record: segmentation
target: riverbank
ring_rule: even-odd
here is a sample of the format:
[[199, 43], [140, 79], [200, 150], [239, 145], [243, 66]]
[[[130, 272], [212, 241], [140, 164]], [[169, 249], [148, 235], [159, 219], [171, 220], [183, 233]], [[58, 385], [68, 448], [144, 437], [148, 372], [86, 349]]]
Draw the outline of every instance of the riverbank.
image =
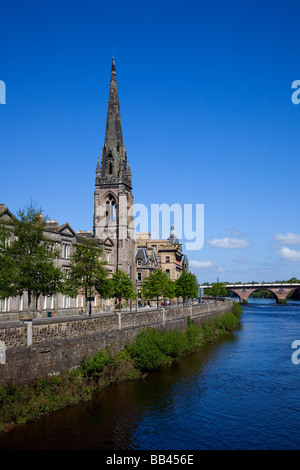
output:
[[127, 343], [123, 350], [115, 353], [109, 348], [99, 351], [91, 358], [84, 357], [80, 367], [49, 378], [43, 378], [30, 385], [1, 385], [0, 390], [0, 431], [7, 431], [16, 425], [36, 420], [45, 415], [59, 410], [65, 407], [92, 400], [94, 393], [99, 391], [113, 383], [142, 377], [149, 371], [169, 366], [180, 357], [196, 350], [220, 337], [231, 333], [238, 326], [241, 313], [241, 308], [239, 304], [233, 303], [232, 313], [225, 313], [209, 320], [198, 326], [189, 318], [185, 331], [164, 331], [148, 328], [143, 329], [131, 343]]

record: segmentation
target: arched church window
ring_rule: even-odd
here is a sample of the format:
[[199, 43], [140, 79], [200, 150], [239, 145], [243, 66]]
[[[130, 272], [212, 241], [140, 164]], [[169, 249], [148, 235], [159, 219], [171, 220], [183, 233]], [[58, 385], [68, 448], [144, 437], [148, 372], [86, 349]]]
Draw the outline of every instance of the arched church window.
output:
[[105, 216], [106, 218], [106, 222], [115, 221], [116, 219], [116, 208], [115, 201], [112, 195], [109, 195], [108, 199], [107, 199], [105, 204], [106, 208]]
[[115, 221], [116, 219], [116, 208], [114, 203], [112, 203], [112, 220]]

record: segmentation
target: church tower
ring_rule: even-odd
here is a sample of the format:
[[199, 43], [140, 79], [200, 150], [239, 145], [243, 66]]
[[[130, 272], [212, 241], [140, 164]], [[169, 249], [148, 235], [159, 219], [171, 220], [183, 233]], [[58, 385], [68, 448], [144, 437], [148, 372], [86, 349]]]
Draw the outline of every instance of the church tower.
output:
[[113, 242], [113, 248], [114, 266], [115, 270], [121, 269], [128, 274], [131, 274], [131, 280], [134, 281], [134, 252], [135, 248], [134, 233], [132, 182], [130, 166], [127, 160], [126, 148], [123, 143], [120, 109], [119, 103], [115, 65], [115, 61], [113, 56], [112, 63], [108, 105], [106, 127], [104, 145], [102, 149], [101, 162], [97, 161], [94, 200], [93, 236], [98, 239], [105, 240], [108, 238]]

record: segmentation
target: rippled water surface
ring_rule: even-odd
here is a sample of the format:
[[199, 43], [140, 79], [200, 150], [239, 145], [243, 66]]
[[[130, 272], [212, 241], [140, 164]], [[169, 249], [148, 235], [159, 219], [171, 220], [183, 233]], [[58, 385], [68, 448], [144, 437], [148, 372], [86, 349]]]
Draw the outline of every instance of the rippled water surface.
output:
[[300, 302], [293, 302], [280, 306], [269, 300], [254, 299], [244, 309], [241, 328], [232, 335], [183, 359], [175, 366], [165, 371], [149, 375], [144, 379], [116, 385], [99, 394], [92, 403], [69, 408], [39, 421], [22, 426], [9, 433], [0, 435], [0, 449], [92, 449], [107, 450], [130, 449], [157, 450], [236, 449], [300, 449], [300, 402], [299, 398], [300, 366], [292, 363], [292, 342], [300, 339]]

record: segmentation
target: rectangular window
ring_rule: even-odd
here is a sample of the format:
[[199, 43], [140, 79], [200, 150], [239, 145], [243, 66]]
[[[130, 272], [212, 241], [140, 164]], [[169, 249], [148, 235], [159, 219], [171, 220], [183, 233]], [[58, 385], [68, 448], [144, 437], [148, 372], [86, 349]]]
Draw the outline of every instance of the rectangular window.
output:
[[44, 310], [47, 309], [47, 297], [44, 297], [43, 300], [43, 308]]
[[168, 256], [166, 256], [166, 263], [169, 263], [170, 261], [170, 257]]
[[6, 312], [10, 310], [10, 298], [7, 298], [0, 301], [0, 308], [2, 312]]
[[63, 298], [63, 308], [70, 308], [70, 297], [66, 295], [64, 295]]
[[21, 296], [19, 296], [19, 311], [22, 311], [23, 309], [23, 295]]
[[54, 294], [51, 298], [50, 304], [50, 308], [53, 309], [54, 309]]
[[62, 247], [63, 253], [63, 258], [68, 259], [70, 258], [71, 251], [71, 247], [70, 244], [66, 243], [63, 243]]
[[141, 273], [138, 273], [138, 280], [141, 281], [142, 277], [141, 278]]

